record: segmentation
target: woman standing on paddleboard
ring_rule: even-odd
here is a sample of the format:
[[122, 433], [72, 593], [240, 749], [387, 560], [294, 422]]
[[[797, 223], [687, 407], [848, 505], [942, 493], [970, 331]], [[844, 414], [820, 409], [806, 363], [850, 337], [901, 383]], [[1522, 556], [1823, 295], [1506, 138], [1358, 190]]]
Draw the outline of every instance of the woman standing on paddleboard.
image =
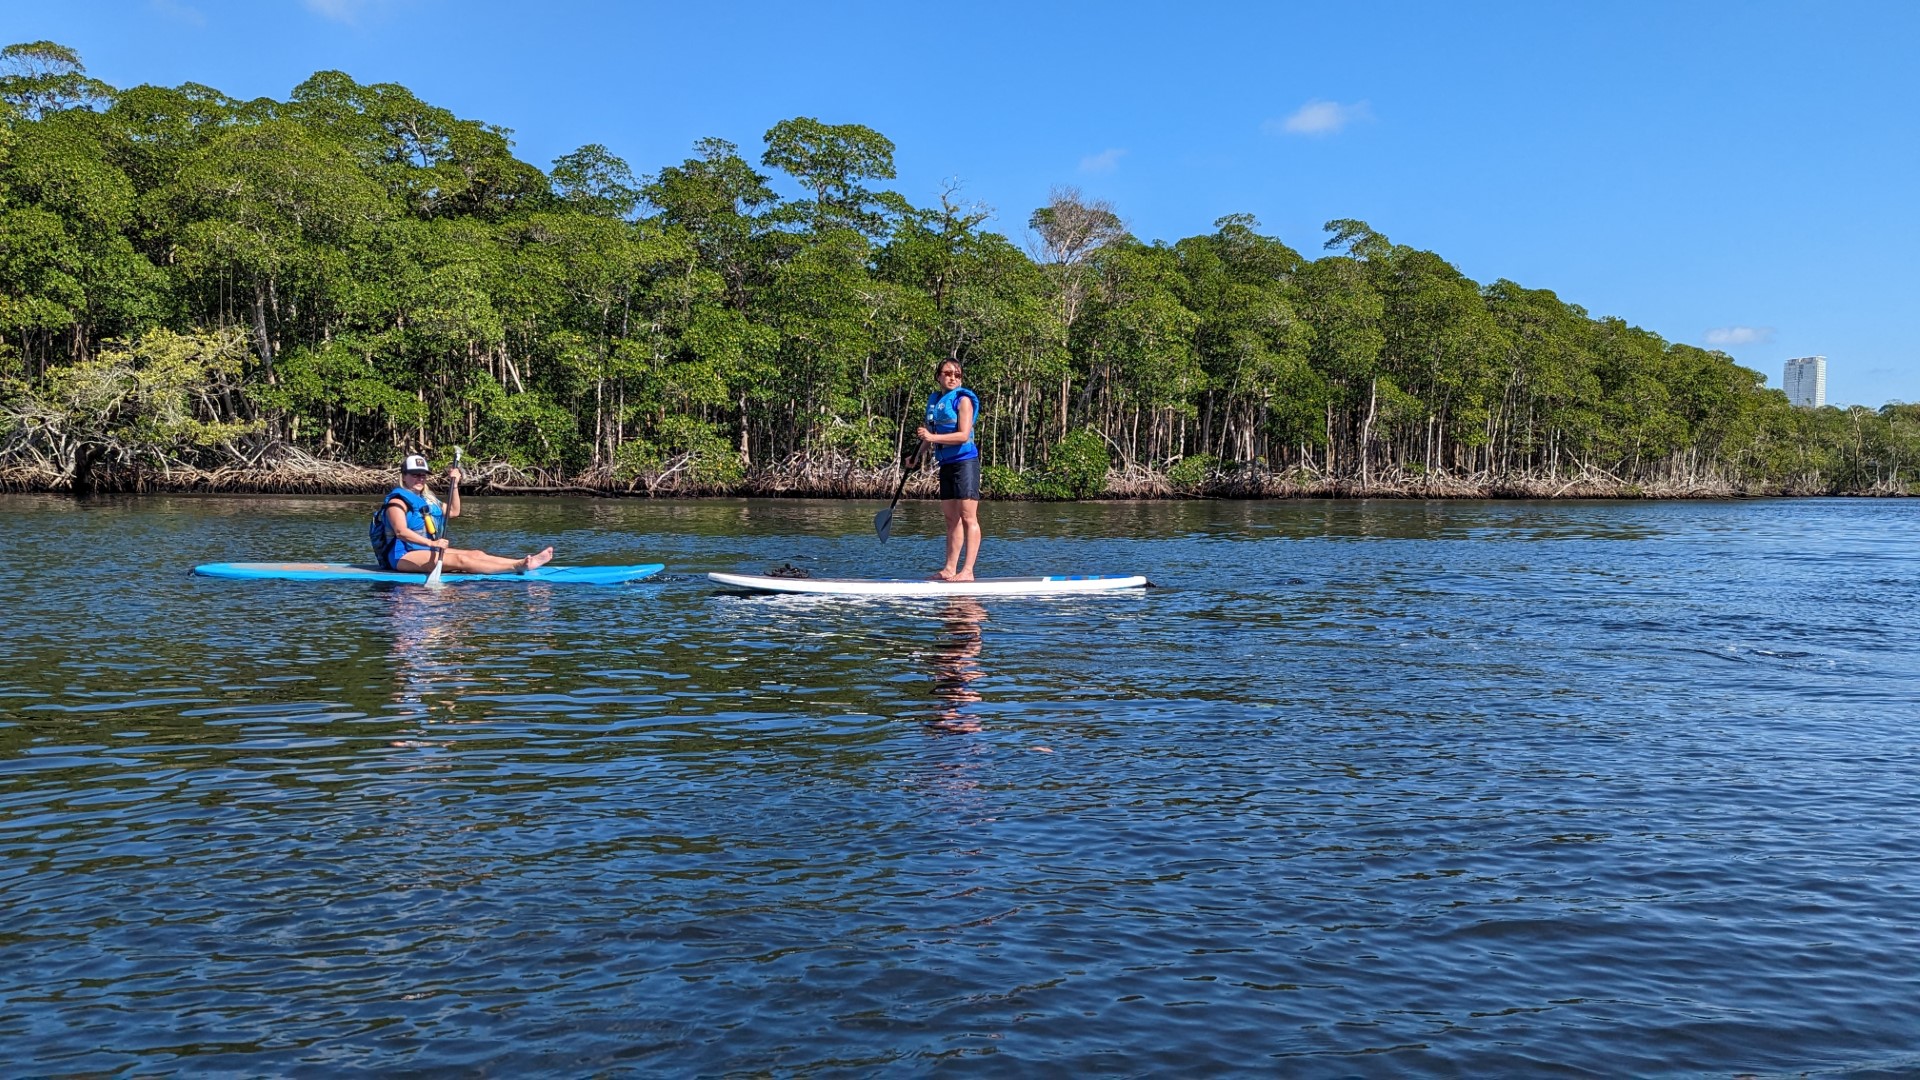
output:
[[458, 466], [448, 469], [448, 499], [444, 507], [428, 489], [429, 465], [424, 455], [410, 455], [402, 462], [402, 483], [388, 494], [369, 531], [376, 558], [384, 570], [427, 574], [432, 570], [438, 551], [444, 573], [507, 573], [534, 569], [552, 560], [552, 547], [519, 559], [509, 559], [473, 549], [454, 549], [445, 537], [447, 519], [461, 515], [460, 482], [463, 476]]
[[978, 449], [973, 440], [973, 429], [979, 413], [979, 400], [975, 394], [962, 386], [963, 366], [957, 359], [945, 359], [936, 366], [936, 387], [929, 395], [924, 424], [916, 432], [923, 445], [932, 447], [939, 466], [939, 488], [947, 536], [946, 565], [932, 576], [939, 581], [971, 581], [982, 534], [977, 512], [980, 489], [980, 463]]

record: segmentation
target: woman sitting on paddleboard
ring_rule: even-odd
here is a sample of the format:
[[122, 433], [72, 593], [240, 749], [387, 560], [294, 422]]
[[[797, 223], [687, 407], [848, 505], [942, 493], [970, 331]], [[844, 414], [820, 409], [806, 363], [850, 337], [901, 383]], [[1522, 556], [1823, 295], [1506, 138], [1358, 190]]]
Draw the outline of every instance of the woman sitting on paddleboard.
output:
[[973, 440], [973, 428], [979, 412], [978, 396], [961, 385], [964, 370], [959, 360], [947, 359], [936, 366], [936, 388], [929, 395], [924, 424], [916, 432], [923, 445], [932, 447], [939, 466], [939, 488], [947, 535], [946, 563], [933, 577], [944, 581], [971, 581], [982, 534], [977, 512], [980, 489], [980, 463], [978, 449]]
[[534, 569], [552, 560], [552, 547], [519, 559], [508, 559], [478, 550], [453, 548], [445, 537], [447, 519], [461, 515], [460, 483], [462, 472], [457, 466], [448, 470], [448, 501], [443, 507], [427, 488], [429, 466], [424, 455], [409, 455], [402, 463], [402, 483], [388, 494], [370, 529], [370, 540], [380, 567], [388, 571], [430, 573], [438, 551], [444, 573], [507, 573]]

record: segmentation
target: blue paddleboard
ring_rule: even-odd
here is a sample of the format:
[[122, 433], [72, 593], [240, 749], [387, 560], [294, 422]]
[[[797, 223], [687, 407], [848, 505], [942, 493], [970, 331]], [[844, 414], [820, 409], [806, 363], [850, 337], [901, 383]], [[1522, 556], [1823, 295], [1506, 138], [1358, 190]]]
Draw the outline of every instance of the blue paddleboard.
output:
[[[193, 574], [209, 577], [242, 580], [345, 580], [425, 584], [426, 574], [386, 571], [372, 566], [322, 563], [285, 562], [253, 562], [249, 563], [213, 563], [194, 566]], [[664, 570], [664, 564], [648, 564], [617, 566], [555, 566], [550, 564], [530, 571], [490, 574], [444, 572], [441, 580], [446, 583], [485, 581], [509, 581], [606, 585], [644, 579]]]

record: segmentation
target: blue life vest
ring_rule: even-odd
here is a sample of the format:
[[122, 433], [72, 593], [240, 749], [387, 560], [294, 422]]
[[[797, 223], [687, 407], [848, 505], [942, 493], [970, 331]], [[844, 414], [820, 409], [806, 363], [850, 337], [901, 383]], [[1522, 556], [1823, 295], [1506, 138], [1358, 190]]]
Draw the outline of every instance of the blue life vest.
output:
[[[925, 426], [935, 434], [949, 434], [959, 430], [958, 401], [963, 396], [973, 403], [973, 423], [977, 427], [981, 411], [980, 401], [972, 391], [964, 387], [944, 392], [937, 390], [930, 392], [925, 415]], [[967, 442], [956, 445], [936, 445], [935, 459], [941, 465], [967, 460], [978, 456], [978, 447], [970, 436]]]
[[376, 511], [369, 528], [369, 540], [379, 566], [391, 570], [408, 551], [427, 549], [425, 545], [406, 540], [394, 534], [388, 524], [386, 510], [396, 499], [406, 506], [406, 524], [409, 529], [435, 539], [442, 538], [444, 530], [444, 510], [436, 503], [404, 488], [396, 487], [387, 496]]

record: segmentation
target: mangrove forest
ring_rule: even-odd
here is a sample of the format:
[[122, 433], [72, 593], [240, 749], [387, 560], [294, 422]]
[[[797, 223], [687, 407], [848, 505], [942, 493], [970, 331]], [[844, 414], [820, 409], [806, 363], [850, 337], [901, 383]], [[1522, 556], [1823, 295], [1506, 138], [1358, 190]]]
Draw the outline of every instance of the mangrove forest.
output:
[[237, 100], [207, 85], [112, 87], [92, 78], [71, 48], [42, 41], [0, 49], [0, 487], [41, 490], [368, 490], [384, 482], [402, 452], [448, 461], [460, 446], [477, 487], [653, 494], [865, 494], [892, 488], [940, 359], [958, 359], [984, 404], [978, 432], [989, 496], [1059, 498], [1174, 495], [1714, 495], [1752, 493], [1907, 493], [1920, 463], [1920, 406], [1799, 409], [1727, 354], [1677, 342], [1514, 281], [1474, 282], [1437, 253], [1399, 245], [1358, 219], [1331, 221], [1305, 254], [1239, 213], [1174, 243], [1131, 236], [1119, 209], [1069, 188], [1055, 189], [1013, 238], [987, 228], [993, 214], [954, 186], [918, 204], [894, 190], [894, 144], [867, 126], [797, 117], [774, 124], [751, 150], [720, 137], [698, 141], [685, 159], [642, 174], [603, 145], [585, 145], [541, 168], [515, 158], [509, 131], [426, 103], [403, 87], [320, 71], [280, 99]]

